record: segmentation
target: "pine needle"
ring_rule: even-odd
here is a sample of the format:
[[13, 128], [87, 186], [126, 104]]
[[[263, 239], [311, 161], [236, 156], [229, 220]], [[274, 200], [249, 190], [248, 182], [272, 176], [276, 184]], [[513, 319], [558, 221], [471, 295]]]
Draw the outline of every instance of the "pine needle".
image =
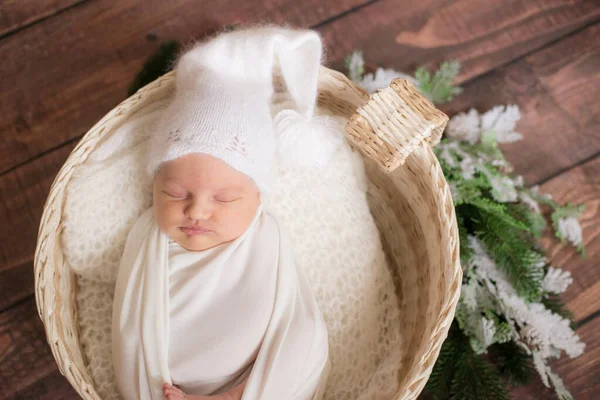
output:
[[418, 88], [429, 100], [435, 103], [445, 103], [450, 101], [455, 96], [462, 92], [462, 88], [452, 85], [460, 70], [460, 62], [455, 60], [442, 63], [437, 71], [432, 76], [430, 72], [423, 67], [419, 67], [414, 74], [418, 82]]

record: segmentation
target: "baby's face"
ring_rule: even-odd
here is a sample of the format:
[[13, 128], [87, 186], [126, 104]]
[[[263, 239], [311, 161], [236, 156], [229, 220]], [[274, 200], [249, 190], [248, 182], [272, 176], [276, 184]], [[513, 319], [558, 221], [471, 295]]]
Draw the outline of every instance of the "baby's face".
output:
[[222, 161], [206, 154], [189, 154], [185, 156], [163, 164], [154, 180], [153, 188], [154, 215], [159, 228], [171, 238], [185, 248], [192, 251], [202, 251], [237, 238], [248, 228], [254, 217], [260, 204], [260, 194], [252, 179]]

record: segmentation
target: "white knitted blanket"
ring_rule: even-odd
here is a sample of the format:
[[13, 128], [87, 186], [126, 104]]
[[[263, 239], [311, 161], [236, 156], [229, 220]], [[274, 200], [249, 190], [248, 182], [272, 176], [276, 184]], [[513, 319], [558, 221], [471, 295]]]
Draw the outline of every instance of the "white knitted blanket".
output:
[[[324, 399], [390, 399], [397, 386], [398, 358], [400, 317], [391, 277], [387, 267], [378, 232], [366, 200], [367, 182], [361, 157], [344, 141], [325, 170], [299, 168], [286, 170], [278, 166], [273, 194], [264, 200], [265, 208], [287, 226], [291, 235], [298, 267], [303, 269], [314, 291], [328, 328], [332, 368]], [[79, 277], [77, 299], [81, 341], [97, 391], [103, 399], [119, 399], [111, 359], [111, 319], [114, 284], [127, 233], [137, 218], [151, 203], [151, 184], [146, 177], [143, 162], [147, 144], [140, 133], [153, 127], [162, 108], [158, 107], [138, 116], [119, 128], [121, 132], [127, 131], [130, 139], [126, 147], [113, 156], [100, 161], [88, 160], [75, 171], [68, 186], [64, 215], [63, 245], [67, 260]], [[286, 102], [276, 101], [273, 112], [284, 106]], [[341, 137], [346, 120], [339, 118]]]

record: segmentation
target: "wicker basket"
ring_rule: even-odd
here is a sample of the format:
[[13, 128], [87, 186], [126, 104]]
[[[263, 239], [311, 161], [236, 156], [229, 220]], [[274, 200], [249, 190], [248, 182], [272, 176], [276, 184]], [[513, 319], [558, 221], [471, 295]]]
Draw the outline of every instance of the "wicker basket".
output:
[[[368, 202], [382, 238], [382, 242], [394, 280], [401, 315], [402, 357], [397, 361], [400, 365], [398, 399], [415, 399], [427, 381], [452, 321], [460, 290], [462, 272], [459, 262], [459, 241], [454, 209], [449, 188], [437, 160], [430, 147], [438, 142], [448, 119], [405, 80], [397, 79], [388, 87], [371, 96], [351, 82], [341, 73], [322, 67], [319, 79], [319, 106], [349, 119], [346, 130], [349, 141], [362, 151], [369, 180]], [[66, 263], [61, 246], [62, 216], [67, 185], [73, 172], [114, 129], [136, 112], [171, 94], [174, 88], [173, 74], [169, 73], [142, 89], [111, 111], [86, 134], [69, 156], [52, 185], [44, 210], [39, 230], [34, 266], [37, 309], [44, 324], [48, 342], [61, 372], [84, 399], [101, 399], [94, 388], [79, 341], [75, 300], [76, 278]]]

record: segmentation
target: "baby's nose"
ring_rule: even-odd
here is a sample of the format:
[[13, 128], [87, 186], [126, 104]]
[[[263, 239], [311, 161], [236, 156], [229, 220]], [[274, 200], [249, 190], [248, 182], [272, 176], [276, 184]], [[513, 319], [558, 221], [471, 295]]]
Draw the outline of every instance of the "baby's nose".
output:
[[194, 199], [190, 204], [187, 209], [187, 215], [190, 219], [197, 220], [205, 220], [209, 219], [212, 214], [212, 207], [209, 199]]

